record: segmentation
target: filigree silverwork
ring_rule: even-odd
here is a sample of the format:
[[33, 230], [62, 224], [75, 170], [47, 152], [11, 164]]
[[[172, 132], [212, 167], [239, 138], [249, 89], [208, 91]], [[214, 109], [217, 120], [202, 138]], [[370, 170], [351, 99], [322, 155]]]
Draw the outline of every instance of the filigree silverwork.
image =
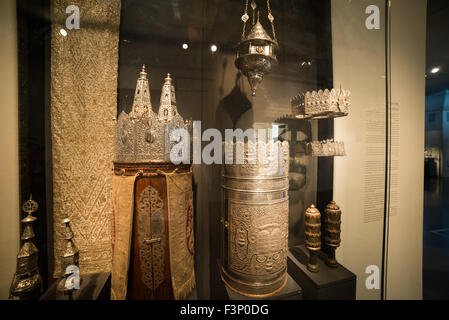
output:
[[332, 139], [326, 139], [328, 140], [310, 142], [306, 144], [306, 150], [307, 154], [317, 157], [323, 157], [342, 156], [346, 155], [344, 146], [344, 142], [339, 141], [335, 141]]
[[[237, 57], [235, 61], [236, 66], [248, 79], [251, 89], [252, 95], [255, 96], [258, 85], [262, 82], [264, 75], [270, 72], [273, 65], [277, 64], [277, 59], [274, 51], [278, 48], [274, 24], [274, 17], [271, 11], [269, 0], [267, 0], [268, 19], [271, 25], [273, 38], [269, 36], [259, 20], [259, 10], [256, 11], [256, 5], [254, 1], [250, 4], [253, 10], [253, 25], [248, 35], [246, 35], [246, 24], [249, 19], [248, 12], [248, 0], [246, 0], [244, 12], [241, 18], [243, 25], [241, 41], [238, 45]], [[257, 23], [255, 17], [257, 11]]]
[[[254, 297], [263, 297], [272, 295], [281, 290], [285, 284], [286, 278], [288, 235], [288, 194], [289, 182], [288, 178], [289, 146], [287, 142], [258, 142], [243, 144], [244, 164], [238, 165], [223, 165], [223, 171], [222, 184], [225, 202], [225, 209], [221, 218], [222, 240], [222, 264], [221, 275], [226, 285], [233, 290], [241, 294]], [[259, 144], [263, 144], [268, 161], [264, 163], [249, 160], [254, 147], [257, 151]], [[235, 154], [237, 144], [231, 143], [223, 147], [233, 149]]]
[[348, 115], [351, 104], [351, 94], [349, 90], [345, 90], [340, 88], [338, 89], [327, 90], [329, 89], [309, 92], [295, 96], [291, 101], [292, 111], [296, 116], [297, 118], [310, 119], [317, 119], [341, 117]]
[[191, 132], [192, 121], [185, 121], [177, 110], [175, 90], [171, 76], [168, 73], [163, 85], [158, 113], [153, 112], [150, 97], [150, 92], [149, 83], [145, 66], [143, 66], [137, 82], [131, 113], [127, 114], [123, 111], [119, 115], [116, 127], [116, 153], [117, 161], [143, 161], [162, 162], [170, 160], [170, 151], [175, 142], [170, 142], [170, 133], [176, 129], [183, 128]]
[[38, 299], [42, 285], [42, 279], [39, 273], [38, 262], [38, 250], [32, 241], [35, 236], [32, 224], [38, 219], [31, 214], [38, 210], [38, 203], [32, 199], [32, 195], [22, 206], [22, 210], [28, 215], [20, 221], [24, 224], [21, 239], [23, 242], [21, 247], [17, 256], [17, 265], [10, 289], [9, 299], [14, 300], [19, 300]]

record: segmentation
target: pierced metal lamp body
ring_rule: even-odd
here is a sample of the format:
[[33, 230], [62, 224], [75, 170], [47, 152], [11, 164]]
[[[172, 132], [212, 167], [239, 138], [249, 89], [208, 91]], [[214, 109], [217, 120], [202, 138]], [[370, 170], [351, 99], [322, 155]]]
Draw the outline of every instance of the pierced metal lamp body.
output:
[[271, 71], [273, 66], [277, 64], [277, 59], [274, 51], [278, 48], [277, 42], [270, 37], [259, 21], [252, 28], [249, 34], [238, 45], [237, 57], [235, 63], [236, 67], [247, 77], [251, 88], [252, 94], [254, 96], [259, 85], [262, 81], [265, 75]]

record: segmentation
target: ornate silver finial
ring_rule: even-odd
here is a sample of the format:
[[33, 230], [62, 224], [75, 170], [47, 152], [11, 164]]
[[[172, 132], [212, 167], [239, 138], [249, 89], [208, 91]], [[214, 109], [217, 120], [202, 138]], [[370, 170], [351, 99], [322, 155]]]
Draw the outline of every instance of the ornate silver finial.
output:
[[140, 73], [140, 78], [143, 79], [147, 79], [147, 74], [145, 70], [146, 68], [145, 64], [143, 64], [142, 67], [142, 69]]
[[150, 110], [152, 109], [151, 102], [149, 83], [147, 76], [147, 72], [145, 70], [145, 65], [143, 65], [137, 81], [135, 93], [133, 103], [132, 110], [129, 115], [132, 120], [135, 120], [142, 117], [144, 115]]
[[176, 102], [175, 89], [170, 76], [169, 72], [164, 80], [164, 84], [162, 90], [160, 101], [160, 105], [158, 113], [158, 120], [162, 122], [167, 123], [172, 121], [174, 116], [176, 116], [177, 112]]
[[22, 208], [22, 210], [30, 215], [34, 212], [37, 211], [38, 207], [38, 203], [36, 201], [32, 200], [32, 194], [30, 194], [29, 200], [23, 203]]
[[129, 161], [150, 161], [161, 162], [170, 160], [169, 154], [173, 143], [169, 141], [170, 133], [177, 128], [184, 128], [190, 131], [189, 126], [191, 122], [186, 123], [177, 110], [175, 91], [171, 75], [167, 73], [162, 89], [158, 114], [153, 112], [150, 101], [149, 85], [145, 70], [144, 65], [137, 83], [132, 111], [127, 115], [123, 110], [118, 117], [116, 131], [116, 160], [124, 162]]
[[66, 241], [66, 246], [64, 251], [62, 255], [63, 257], [63, 263], [64, 271], [69, 265], [74, 265], [78, 267], [79, 263], [78, 250], [74, 242], [73, 241], [74, 234], [71, 228], [70, 223], [70, 219], [66, 217], [63, 221], [64, 226], [65, 225], [64, 233], [64, 238]]
[[[70, 226], [70, 218], [66, 218], [62, 221], [65, 226], [63, 233], [64, 238], [66, 241], [66, 245], [64, 250], [62, 254], [62, 271], [63, 269], [62, 277], [59, 281], [57, 288], [59, 292], [67, 293], [73, 290], [73, 289], [77, 289], [75, 283], [66, 283], [71, 280], [74, 282], [78, 280], [78, 289], [79, 287], [79, 251], [74, 242], [73, 241], [74, 234]], [[70, 277], [71, 275], [75, 275], [75, 277]]]
[[10, 289], [10, 299], [14, 300], [29, 299], [38, 299], [42, 285], [42, 279], [39, 273], [38, 262], [38, 250], [31, 240], [35, 237], [35, 234], [32, 225], [32, 223], [38, 219], [31, 214], [38, 210], [38, 203], [32, 199], [32, 195], [22, 206], [22, 210], [27, 213], [27, 216], [21, 220], [24, 225], [23, 232], [21, 238], [24, 241], [19, 251], [17, 258], [17, 266]]

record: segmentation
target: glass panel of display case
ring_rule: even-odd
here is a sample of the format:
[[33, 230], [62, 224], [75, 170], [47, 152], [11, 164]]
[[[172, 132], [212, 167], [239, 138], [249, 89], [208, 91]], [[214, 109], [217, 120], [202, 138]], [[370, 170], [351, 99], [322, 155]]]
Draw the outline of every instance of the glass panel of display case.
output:
[[[17, 97], [18, 115], [8, 114], [8, 122], [18, 121], [18, 128], [4, 127], [9, 136], [18, 131], [18, 172], [19, 194], [8, 196], [24, 206], [20, 217], [23, 223], [9, 240], [22, 238], [19, 254], [8, 266], [14, 279], [9, 296], [15, 299], [34, 298], [38, 289], [48, 290], [44, 297], [77, 297], [96, 284], [89, 283], [96, 274], [107, 283], [99, 292], [113, 299], [370, 299], [421, 298], [422, 281], [422, 146], [425, 145], [426, 173], [435, 176], [445, 171], [445, 155], [432, 135], [424, 139], [424, 123], [433, 131], [445, 118], [429, 99], [426, 117], [424, 108], [426, 1], [262, 0], [89, 0], [72, 2], [68, 0], [16, 1], [16, 8], [4, 6], [5, 12], [18, 14], [6, 21], [17, 31], [17, 52], [10, 49], [4, 59], [19, 71], [5, 69], [11, 79], [18, 78]], [[28, 292], [19, 288], [31, 282]]]

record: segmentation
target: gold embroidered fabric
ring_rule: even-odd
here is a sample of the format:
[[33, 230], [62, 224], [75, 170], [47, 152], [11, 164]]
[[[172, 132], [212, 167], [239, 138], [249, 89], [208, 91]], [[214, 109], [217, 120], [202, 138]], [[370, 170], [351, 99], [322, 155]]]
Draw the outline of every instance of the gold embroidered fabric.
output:
[[[52, 23], [51, 38], [51, 116], [53, 171], [53, 185], [55, 277], [59, 276], [61, 267], [61, 256], [64, 246], [62, 219], [70, 216], [75, 241], [80, 251], [80, 269], [83, 274], [111, 270], [111, 173], [114, 154], [114, 142], [115, 124], [113, 120], [116, 115], [117, 97], [118, 51], [121, 0], [51, 0]], [[80, 29], [68, 30], [65, 23], [70, 14], [65, 13], [69, 5], [79, 6], [80, 16]], [[61, 28], [67, 31], [66, 37], [60, 33]]]
[[113, 222], [112, 227], [113, 251], [111, 285], [111, 300], [125, 300], [127, 291], [129, 263], [130, 259], [132, 228], [133, 223], [134, 193], [135, 176], [120, 176], [112, 175], [113, 205]]
[[166, 174], [169, 214], [169, 240], [170, 264], [173, 292], [176, 300], [185, 299], [190, 295], [195, 285], [194, 256], [194, 249], [193, 210], [192, 172], [188, 173], [172, 174]]

